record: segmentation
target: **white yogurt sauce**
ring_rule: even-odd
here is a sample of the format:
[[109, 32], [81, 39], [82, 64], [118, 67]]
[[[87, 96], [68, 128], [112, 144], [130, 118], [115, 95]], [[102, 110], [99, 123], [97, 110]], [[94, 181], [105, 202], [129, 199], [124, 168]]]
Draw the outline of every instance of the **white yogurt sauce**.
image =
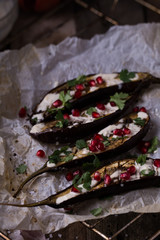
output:
[[53, 104], [52, 103], [59, 99], [59, 93], [48, 93], [41, 102], [38, 106], [36, 111], [39, 112], [39, 111], [43, 111], [47, 110], [47, 107], [49, 107]]
[[45, 126], [45, 124], [43, 123], [37, 123], [39, 124], [35, 124], [31, 129], [30, 133], [38, 133], [42, 131], [42, 130]]
[[108, 137], [112, 134], [113, 130], [117, 129], [121, 129], [123, 126], [124, 125], [120, 123], [116, 125], [110, 125], [99, 132], [100, 135], [108, 136]]
[[130, 129], [131, 133], [128, 135], [132, 136], [138, 133], [140, 130], [141, 129], [140, 126], [137, 125], [133, 123], [129, 123], [131, 124], [128, 124], [128, 128]]
[[40, 114], [35, 114], [32, 116], [32, 120], [34, 120], [36, 118], [37, 119], [37, 123], [38, 123], [42, 120], [44, 119], [43, 114], [44, 113], [38, 113]]
[[56, 164], [54, 163], [50, 163], [48, 160], [47, 164], [48, 165], [46, 166], [51, 168], [56, 166]]
[[148, 114], [145, 112], [140, 112], [142, 111], [138, 112], [138, 118], [145, 119], [149, 118], [148, 117]]

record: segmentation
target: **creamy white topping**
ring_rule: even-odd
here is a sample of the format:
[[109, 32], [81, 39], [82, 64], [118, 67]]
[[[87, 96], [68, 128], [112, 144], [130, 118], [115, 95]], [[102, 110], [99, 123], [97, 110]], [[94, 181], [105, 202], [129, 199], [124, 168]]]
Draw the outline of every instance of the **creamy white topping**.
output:
[[130, 136], [132, 136], [136, 134], [140, 131], [141, 127], [133, 123], [129, 123], [131, 124], [128, 124], [128, 127], [130, 130], [131, 131]]
[[115, 172], [110, 175], [110, 176], [112, 179], [115, 178], [119, 178], [121, 171], [122, 170], [116, 170]]
[[90, 92], [93, 92], [99, 89], [99, 87], [91, 86], [90, 88]]
[[57, 165], [54, 163], [50, 163], [48, 160], [47, 165], [47, 167], [55, 167]]
[[124, 125], [120, 123], [116, 125], [110, 125], [99, 132], [100, 135], [108, 136], [108, 137], [112, 134], [113, 130], [117, 129], [121, 129], [123, 126]]
[[148, 117], [148, 114], [145, 112], [140, 111], [139, 113], [138, 111], [138, 118], [145, 119], [149, 118]]
[[34, 114], [32, 117], [33, 121], [36, 117], [37, 120], [36, 123], [38, 123], [42, 120], [44, 119], [43, 114], [44, 113], [37, 113], [39, 114]]
[[35, 125], [31, 128], [30, 134], [31, 133], [38, 133], [42, 131], [42, 130], [45, 126], [45, 124], [43, 123], [39, 123]]
[[39, 112], [39, 111], [43, 111], [47, 110], [47, 107], [50, 107], [54, 101], [55, 102], [58, 98], [59, 100], [59, 93], [48, 93], [41, 102], [38, 106], [36, 111]]

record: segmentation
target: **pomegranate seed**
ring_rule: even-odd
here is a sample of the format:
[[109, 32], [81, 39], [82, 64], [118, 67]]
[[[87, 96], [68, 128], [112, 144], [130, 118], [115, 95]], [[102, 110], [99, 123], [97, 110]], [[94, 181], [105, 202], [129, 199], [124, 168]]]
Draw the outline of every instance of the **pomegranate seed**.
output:
[[139, 107], [138, 106], [134, 108], [133, 107], [133, 112], [137, 112], [135, 113], [139, 112]]
[[123, 136], [123, 130], [121, 129], [115, 129], [113, 132], [113, 134], [119, 136]]
[[105, 81], [101, 78], [103, 77], [100, 77], [100, 76], [96, 78], [96, 80], [97, 84], [101, 84]]
[[45, 152], [42, 150], [38, 150], [36, 154], [37, 156], [41, 158], [45, 157]]
[[135, 174], [136, 170], [135, 166], [130, 166], [127, 170], [128, 174], [129, 172], [131, 176], [132, 175]]
[[113, 101], [111, 101], [110, 104], [112, 107], [116, 106], [116, 103]]
[[100, 116], [100, 114], [96, 112], [92, 112], [92, 117], [95, 118], [99, 118]]
[[93, 87], [91, 86], [96, 86], [96, 84], [95, 80], [91, 80], [87, 83], [89, 83], [89, 86]]
[[70, 172], [65, 175], [67, 176], [65, 176], [67, 181], [69, 181], [73, 180], [73, 173]]
[[82, 171], [79, 169], [73, 172], [73, 177], [75, 177], [77, 175], [81, 176], [82, 175]]
[[63, 117], [65, 120], [69, 120], [70, 118], [69, 114], [65, 113], [63, 116]]
[[104, 151], [105, 148], [103, 143], [101, 142], [99, 142], [97, 146], [98, 150], [103, 151]]
[[106, 109], [104, 104], [100, 103], [97, 103], [96, 107], [101, 110], [105, 110]]
[[97, 145], [99, 142], [99, 140], [97, 139], [92, 139], [91, 142], [92, 147], [93, 146], [97, 146]]
[[76, 89], [81, 91], [84, 90], [84, 85], [82, 84], [77, 84], [76, 87]]
[[71, 190], [73, 192], [81, 193], [80, 192], [77, 188], [76, 188], [73, 186]]
[[80, 111], [77, 109], [73, 109], [72, 111], [72, 115], [77, 117], [80, 116]]
[[110, 184], [112, 180], [110, 176], [111, 175], [106, 174], [104, 177], [104, 182], [106, 185], [110, 185]]
[[147, 150], [150, 146], [151, 144], [149, 141], [145, 141], [143, 145], [144, 145], [145, 148], [146, 146]]
[[92, 145], [89, 145], [89, 150], [92, 152], [97, 152], [97, 150], [96, 146]]
[[82, 96], [82, 91], [81, 90], [77, 90], [75, 93], [74, 97], [78, 99], [79, 98]]
[[130, 173], [128, 172], [124, 172], [120, 174], [120, 178], [123, 180], [129, 180], [130, 178]]
[[101, 176], [99, 172], [98, 171], [94, 173], [94, 180], [99, 181], [101, 180]]
[[127, 135], [131, 133], [130, 129], [126, 128], [124, 128], [123, 131], [124, 135]]
[[142, 147], [140, 150], [142, 154], [148, 153], [146, 152], [148, 151], [146, 147]]
[[154, 162], [154, 167], [155, 165], [158, 169], [160, 166], [160, 159], [155, 159]]
[[102, 135], [98, 134], [95, 134], [94, 136], [94, 140], [103, 141], [105, 139], [103, 139]]
[[142, 107], [142, 109], [141, 107], [139, 111], [142, 112], [147, 112], [146, 108], [144, 107]]
[[19, 110], [19, 116], [20, 118], [24, 118], [26, 115], [26, 109], [27, 108], [23, 107]]
[[55, 103], [54, 101], [52, 105], [56, 108], [61, 106], [62, 105], [62, 101], [59, 99], [55, 101]]

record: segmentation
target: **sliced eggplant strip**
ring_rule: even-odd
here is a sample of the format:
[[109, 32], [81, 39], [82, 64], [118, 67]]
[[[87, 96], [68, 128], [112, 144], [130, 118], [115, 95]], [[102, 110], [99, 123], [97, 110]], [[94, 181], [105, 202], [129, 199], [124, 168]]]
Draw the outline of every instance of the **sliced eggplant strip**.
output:
[[53, 172], [58, 171], [64, 168], [68, 168], [77, 166], [89, 161], [93, 161], [96, 155], [100, 160], [108, 159], [112, 157], [116, 156], [127, 151], [136, 146], [141, 139], [145, 136], [149, 128], [149, 124], [150, 120], [149, 115], [145, 112], [134, 112], [119, 120], [116, 124], [106, 127], [100, 131], [88, 140], [82, 140], [77, 141], [75, 146], [71, 147], [65, 146], [60, 149], [56, 150], [53, 154], [49, 156], [48, 160], [45, 164], [39, 171], [34, 173], [25, 180], [20, 186], [14, 195], [14, 198], [19, 193], [25, 184], [36, 176], [44, 172]]
[[94, 74], [75, 79], [69, 81], [53, 89], [47, 93], [34, 110], [31, 119], [31, 124], [35, 124], [39, 122], [47, 121], [55, 118], [55, 115], [58, 109], [65, 110], [71, 107], [67, 103], [71, 103], [72, 108], [80, 108], [88, 106], [95, 100], [98, 101], [105, 99], [108, 94], [111, 95], [118, 91], [131, 92], [142, 82], [144, 83], [144, 87], [146, 87], [152, 83], [160, 81], [158, 79], [147, 73], [136, 73], [134, 77], [130, 79], [132, 81], [126, 82], [120, 79], [120, 73], [115, 73], [113, 74]]
[[134, 190], [139, 189], [147, 188], [160, 185], [160, 159], [146, 159], [142, 162], [140, 162], [135, 159], [127, 159], [123, 160], [117, 161], [103, 167], [92, 174], [85, 172], [76, 183], [76, 184], [56, 194], [52, 195], [45, 199], [41, 201], [34, 203], [26, 204], [22, 205], [18, 204], [3, 203], [0, 205], [6, 205], [20, 207], [32, 207], [44, 205], [47, 205], [54, 208], [63, 208], [76, 203], [79, 203], [86, 200], [104, 196], [115, 195]]

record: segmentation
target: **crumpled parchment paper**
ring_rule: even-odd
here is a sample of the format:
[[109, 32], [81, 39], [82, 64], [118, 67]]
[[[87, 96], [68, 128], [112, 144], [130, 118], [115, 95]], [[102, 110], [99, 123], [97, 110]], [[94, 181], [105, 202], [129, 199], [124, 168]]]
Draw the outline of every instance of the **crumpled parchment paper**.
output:
[[[40, 168], [48, 158], [41, 159], [35, 156], [38, 149], [42, 149], [46, 152], [46, 156], [52, 152], [55, 146], [53, 145], [42, 144], [30, 137], [28, 133], [29, 122], [25, 119], [18, 118], [18, 111], [22, 106], [26, 106], [29, 113], [47, 91], [63, 82], [83, 74], [100, 73], [107, 73], [118, 72], [125, 68], [131, 71], [148, 72], [160, 78], [160, 24], [151, 23], [153, 24], [141, 24], [134, 26], [120, 26], [112, 27], [109, 31], [102, 35], [96, 35], [90, 40], [82, 40], [75, 37], [66, 39], [57, 46], [51, 45], [42, 49], [37, 49], [32, 45], [28, 45], [20, 50], [16, 51], [7, 51], [0, 53], [0, 151], [0, 202], [8, 202], [17, 203], [32, 202], [44, 199], [50, 195], [64, 188], [68, 185], [64, 177], [65, 173], [47, 174], [38, 177], [24, 188], [18, 199], [12, 199], [13, 190], [17, 188], [20, 182], [25, 179], [27, 175]], [[96, 199], [77, 204], [75, 215], [70, 215], [66, 214], [63, 209], [56, 210], [46, 206], [31, 208], [21, 208], [0, 206], [0, 229], [33, 230], [40, 230], [44, 233], [49, 233], [64, 227], [73, 222], [94, 218], [89, 211], [100, 206], [104, 209], [101, 217], [113, 214], [125, 213], [130, 211], [141, 212], [160, 212], [160, 188], [153, 188], [143, 190], [131, 192], [103, 200]], [[146, 138], [149, 139], [156, 135], [160, 138], [160, 86], [157, 85], [148, 89], [140, 98], [139, 105], [147, 107], [151, 116], [152, 124], [149, 132]], [[27, 174], [17, 174], [16, 169], [19, 165], [24, 163], [27, 165]], [[160, 157], [160, 150], [158, 150], [154, 157]]]

